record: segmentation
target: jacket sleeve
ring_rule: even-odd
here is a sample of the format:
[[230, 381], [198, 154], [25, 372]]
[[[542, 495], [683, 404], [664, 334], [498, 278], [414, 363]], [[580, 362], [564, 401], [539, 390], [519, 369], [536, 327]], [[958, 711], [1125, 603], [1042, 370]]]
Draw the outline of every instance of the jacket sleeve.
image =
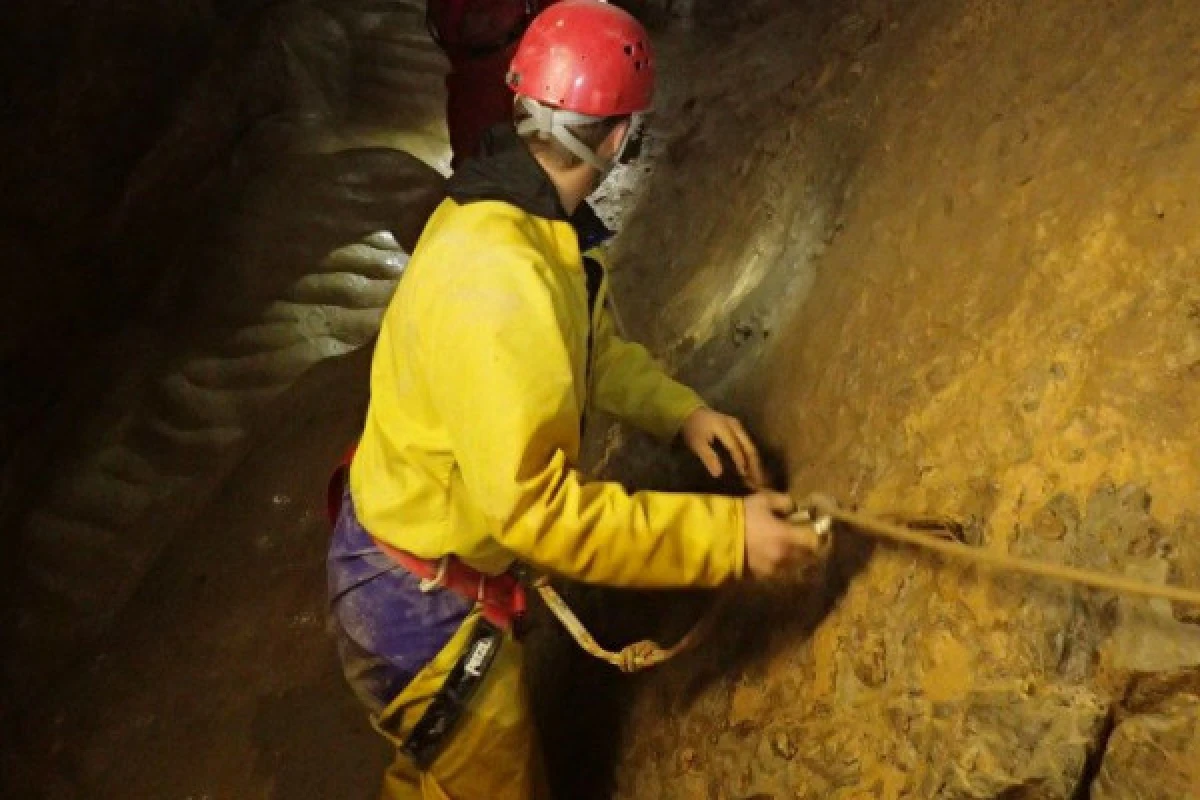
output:
[[705, 405], [704, 400], [693, 390], [670, 377], [643, 346], [622, 339], [616, 330], [612, 315], [606, 302], [597, 312], [592, 399], [598, 409], [611, 414], [665, 441], [671, 440], [678, 432], [684, 421], [692, 412]]
[[529, 264], [508, 264], [453, 282], [427, 319], [426, 368], [430, 397], [448, 431], [464, 485], [493, 527], [499, 543], [538, 568], [592, 583], [634, 587], [715, 586], [742, 574], [744, 563], [744, 515], [742, 501], [728, 497], [648, 492], [628, 493], [617, 483], [584, 480], [572, 460], [579, 451], [580, 411], [566, 338], [552, 290]]

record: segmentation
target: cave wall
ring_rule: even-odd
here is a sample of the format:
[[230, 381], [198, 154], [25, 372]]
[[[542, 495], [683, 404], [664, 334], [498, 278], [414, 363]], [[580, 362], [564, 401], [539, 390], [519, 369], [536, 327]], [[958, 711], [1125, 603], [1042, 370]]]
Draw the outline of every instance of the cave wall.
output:
[[[1011, 3], [963, 0], [947, 3], [776, 4], [771, 13], [735, 15], [736, 37], [711, 39], [707, 74], [696, 78], [653, 184], [619, 245], [629, 323], [720, 403], [744, 412], [785, 465], [783, 480], [799, 497], [817, 489], [870, 512], [953, 519], [971, 545], [1157, 580], [1197, 584], [1198, 397], [1197, 207], [1188, 187], [1197, 159], [1196, 53], [1200, 15], [1188, 2]], [[743, 596], [707, 649], [644, 679], [633, 691], [633, 712], [623, 723], [615, 779], [617, 797], [1032, 798], [1197, 796], [1194, 677], [1200, 660], [1195, 610], [985, 572], [867, 543], [845, 532], [826, 572]], [[664, 469], [634, 454], [607, 460], [613, 474], [644, 482]]]
[[[23, 695], [82, 653], [140, 587], [142, 601], [22, 735], [32, 756], [10, 759], [49, 796], [196, 795], [336, 796], [342, 786], [369, 786], [371, 739], [339, 684], [320, 630], [320, 477], [365, 399], [362, 351], [445, 168], [438, 57], [419, 28], [419, 2], [139, 3], [9, 4], [1, 13], [31, 35], [2, 55], [15, 89], [0, 134], [18, 158], [4, 164], [0, 246], [9, 268], [0, 344], [5, 590], [5, 689]], [[1197, 159], [1199, 13], [1186, 3], [889, 0], [708, 2], [647, 4], [690, 25], [667, 48], [654, 166], [616, 246], [614, 283], [626, 324], [720, 406], [744, 413], [798, 496], [819, 488], [868, 511], [953, 517], [973, 545], [1200, 586], [1196, 380], [1200, 355], [1196, 208], [1186, 182]], [[827, 571], [739, 591], [707, 647], [634, 683], [584, 668], [554, 640], [542, 698], [576, 725], [548, 745], [572, 796], [664, 797], [1178, 798], [1196, 796], [1197, 613], [961, 568], [842, 535]], [[675, 489], [705, 486], [677, 452], [665, 461], [619, 428], [597, 427], [591, 445], [602, 474]], [[608, 642], [639, 626], [677, 632], [703, 600], [573, 594]], [[553, 692], [581, 687], [610, 706], [601, 715]], [[174, 539], [155, 580], [143, 578]]]
[[0, 135], [12, 154], [3, 167], [3, 252], [6, 264], [0, 367], [5, 391], [0, 410], [0, 518], [4, 524], [3, 705], [23, 704], [84, 652], [121, 609], [167, 542], [189, 525], [251, 447], [281, 434], [304, 409], [328, 405], [328, 392], [337, 391], [346, 414], [360, 414], [366, 388], [362, 362], [337, 358], [368, 345], [421, 226], [439, 197], [448, 155], [443, 114], [444, 61], [424, 30], [423, 4], [413, 1], [347, 2], [8, 4], [5, 11], [20, 37], [4, 57], [15, 90]]

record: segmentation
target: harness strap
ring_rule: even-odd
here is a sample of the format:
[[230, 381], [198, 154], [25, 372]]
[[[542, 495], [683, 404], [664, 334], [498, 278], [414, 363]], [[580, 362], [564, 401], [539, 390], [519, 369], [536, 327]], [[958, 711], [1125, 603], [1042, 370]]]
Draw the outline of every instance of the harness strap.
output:
[[659, 665], [692, 648], [706, 637], [718, 613], [720, 599], [674, 646], [666, 647], [652, 640], [644, 640], [632, 643], [618, 651], [610, 651], [600, 645], [545, 577], [537, 579], [534, 586], [545, 604], [580, 648], [590, 655], [615, 667], [625, 673], [633, 673]]
[[420, 558], [375, 539], [375, 543], [382, 552], [407, 571], [421, 579], [423, 591], [445, 589], [476, 603], [487, 620], [500, 629], [519, 634], [527, 611], [526, 591], [513, 574], [488, 575], [472, 568], [454, 556], [449, 556], [433, 561]]
[[[377, 539], [372, 539], [381, 551], [404, 569], [422, 580], [422, 589], [428, 591], [443, 587], [479, 604], [483, 620], [493, 627], [520, 636], [526, 618], [528, 601], [525, 589], [511, 572], [492, 577], [472, 568], [452, 555], [436, 561], [427, 560], [395, 548]], [[636, 642], [616, 652], [604, 650], [545, 577], [539, 577], [533, 584], [546, 606], [583, 650], [593, 656], [629, 673], [655, 666], [694, 646], [705, 637], [716, 611], [710, 611], [694, 628], [672, 647], [668, 648], [649, 640]], [[357, 447], [352, 446], [331, 476], [327, 490], [327, 512], [332, 525], [337, 522], [349, 467]]]
[[[479, 605], [484, 618], [499, 629], [519, 635], [527, 612], [527, 600], [524, 588], [513, 574], [489, 575], [474, 569], [452, 555], [435, 561], [424, 559], [391, 546], [372, 536], [373, 541], [382, 553], [422, 581], [421, 589], [426, 592], [441, 588], [454, 592]], [[348, 449], [342, 460], [332, 473], [327, 486], [327, 512], [331, 525], [335, 525], [341, 508], [350, 465], [356, 452], [356, 443]]]

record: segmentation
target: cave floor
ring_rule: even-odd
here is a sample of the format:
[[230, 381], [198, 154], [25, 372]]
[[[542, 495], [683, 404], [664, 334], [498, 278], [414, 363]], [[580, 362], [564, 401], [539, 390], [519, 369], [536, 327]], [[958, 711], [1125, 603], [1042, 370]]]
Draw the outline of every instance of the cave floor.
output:
[[323, 510], [324, 484], [337, 455], [336, 442], [348, 442], [353, 434], [342, 416], [317, 414], [288, 432], [283, 440], [255, 448], [192, 530], [171, 545], [96, 653], [67, 680], [50, 703], [51, 712], [30, 722], [27, 731], [45, 762], [25, 765], [30, 773], [39, 774], [47, 798], [176, 798], [180, 800], [265, 797], [328, 799], [373, 797], [389, 752], [342, 681], [332, 642], [325, 633], [324, 562], [328, 532]]

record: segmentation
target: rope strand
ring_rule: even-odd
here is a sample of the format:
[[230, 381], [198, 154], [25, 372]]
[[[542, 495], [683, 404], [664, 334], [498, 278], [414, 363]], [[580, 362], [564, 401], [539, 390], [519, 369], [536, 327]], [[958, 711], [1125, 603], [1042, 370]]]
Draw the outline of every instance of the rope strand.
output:
[[1118, 575], [1040, 561], [976, 548], [954, 541], [915, 531], [862, 514], [841, 509], [827, 498], [817, 496], [808, 501], [816, 516], [826, 516], [862, 533], [931, 551], [954, 558], [998, 569], [1064, 581], [1103, 590], [1152, 598], [1162, 598], [1200, 606], [1200, 590], [1175, 586], [1149, 583]]
[[[1118, 575], [1051, 563], [975, 548], [932, 531], [917, 531], [867, 515], [841, 509], [832, 499], [822, 495], [813, 495], [804, 508], [790, 518], [796, 524], [811, 524], [825, 542], [832, 533], [832, 522], [838, 522], [863, 534], [999, 570], [1026, 574], [1124, 594], [1166, 599], [1200, 606], [1200, 590], [1175, 586], [1149, 583]], [[607, 650], [600, 645], [544, 577], [533, 584], [549, 609], [584, 651], [626, 673], [632, 673], [660, 664], [693, 647], [704, 639], [715, 620], [721, 605], [719, 599], [673, 647], [666, 648], [651, 640], [638, 641], [617, 652]]]

